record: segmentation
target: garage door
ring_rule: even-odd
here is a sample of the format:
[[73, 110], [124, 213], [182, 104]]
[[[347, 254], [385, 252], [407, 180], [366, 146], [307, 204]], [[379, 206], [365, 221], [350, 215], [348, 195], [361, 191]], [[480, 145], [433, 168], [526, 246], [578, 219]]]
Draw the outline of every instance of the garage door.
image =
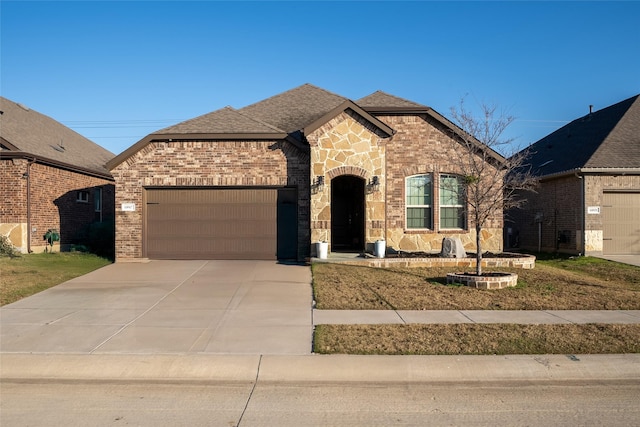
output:
[[153, 259], [270, 259], [295, 257], [297, 227], [294, 189], [146, 189], [145, 253], [147, 257]]
[[616, 192], [616, 193], [603, 193], [603, 207], [602, 212], [603, 218], [603, 253], [608, 255], [623, 254], [640, 254], [640, 193], [628, 193]]

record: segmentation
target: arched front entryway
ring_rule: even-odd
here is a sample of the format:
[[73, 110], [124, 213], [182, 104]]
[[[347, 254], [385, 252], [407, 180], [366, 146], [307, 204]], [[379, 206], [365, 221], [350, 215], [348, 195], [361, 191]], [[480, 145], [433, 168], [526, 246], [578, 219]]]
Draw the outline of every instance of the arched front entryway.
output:
[[331, 251], [363, 251], [365, 247], [365, 180], [357, 176], [345, 175], [334, 178], [331, 182]]

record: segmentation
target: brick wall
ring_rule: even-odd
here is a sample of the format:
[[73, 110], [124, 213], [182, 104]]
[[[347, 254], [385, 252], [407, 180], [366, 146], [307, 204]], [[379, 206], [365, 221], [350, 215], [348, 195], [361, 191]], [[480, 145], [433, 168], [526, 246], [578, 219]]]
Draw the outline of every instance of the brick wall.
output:
[[[428, 116], [413, 116], [396, 115], [377, 117], [397, 131], [386, 146], [387, 224], [387, 242], [393, 247], [400, 250], [433, 252], [441, 250], [442, 237], [460, 237], [467, 251], [475, 251], [475, 225], [471, 218], [468, 218], [466, 231], [441, 230], [439, 226], [439, 198], [438, 187], [440, 174], [459, 174], [463, 172], [457, 159], [459, 152], [464, 148], [450, 137], [447, 130]], [[433, 230], [407, 230], [405, 220], [405, 178], [420, 174], [431, 174], [433, 182]], [[502, 230], [503, 224], [502, 213], [499, 211], [487, 220], [481, 237], [484, 251], [502, 251]]]
[[[112, 170], [116, 183], [116, 260], [143, 258], [143, 203], [144, 187], [156, 186], [165, 187], [211, 187], [224, 186], [235, 187], [258, 186], [276, 187], [293, 186], [298, 187], [298, 253], [301, 258], [308, 255], [309, 241], [309, 156], [287, 142], [279, 141], [172, 141], [151, 143]], [[136, 211], [126, 212], [120, 209], [122, 203], [135, 203]]]
[[[512, 243], [511, 246], [532, 250], [540, 250], [550, 252], [585, 253], [602, 254], [602, 214], [586, 214], [583, 221], [583, 214], [589, 206], [601, 207], [603, 194], [606, 190], [621, 190], [640, 189], [640, 176], [608, 176], [586, 175], [581, 178], [575, 175], [566, 176], [541, 182], [537, 192], [521, 195], [528, 200], [524, 207], [507, 213], [507, 231], [512, 230], [512, 237], [507, 236], [507, 243]], [[582, 198], [582, 186], [584, 185], [584, 202]], [[519, 245], [515, 245], [516, 236], [518, 237]], [[583, 249], [583, 238], [587, 244]], [[583, 227], [586, 231], [583, 237]]]
[[[109, 180], [87, 175], [39, 163], [33, 163], [29, 168], [31, 212], [31, 249], [35, 252], [42, 252], [47, 247], [42, 237], [48, 229], [57, 229], [60, 233], [60, 245], [64, 246], [80, 242], [89, 224], [97, 220], [94, 204], [95, 189], [101, 188], [103, 201], [102, 212], [102, 221], [113, 220], [114, 204], [114, 184]], [[14, 230], [12, 243], [25, 253], [27, 248], [26, 236], [27, 224], [27, 179], [22, 177], [27, 171], [28, 162], [24, 159], [3, 159], [0, 163], [0, 197], [3, 202], [0, 208], [0, 231], [7, 235], [6, 231], [10, 228]], [[88, 196], [87, 202], [77, 202], [77, 191], [86, 191]]]
[[518, 195], [528, 201], [519, 209], [510, 210], [507, 214], [507, 245], [511, 247], [537, 251], [539, 247], [542, 251], [551, 252], [559, 251], [570, 253], [576, 253], [580, 251], [581, 241], [582, 219], [581, 194], [582, 180], [573, 175], [542, 182], [535, 193], [528, 192]]

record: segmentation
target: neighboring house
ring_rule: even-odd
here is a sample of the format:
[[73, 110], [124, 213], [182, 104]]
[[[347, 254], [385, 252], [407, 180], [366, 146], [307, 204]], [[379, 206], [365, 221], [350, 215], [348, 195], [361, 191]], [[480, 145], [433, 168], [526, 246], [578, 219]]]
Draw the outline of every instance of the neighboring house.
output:
[[[475, 231], [466, 214], [467, 204], [463, 197], [454, 196], [447, 185], [457, 181], [460, 174], [452, 153], [463, 148], [456, 139], [459, 129], [431, 108], [381, 92], [353, 101], [310, 84], [306, 84], [240, 109], [227, 107], [152, 133], [113, 159], [107, 165], [116, 181], [116, 258], [223, 259], [303, 259], [316, 253], [316, 242], [327, 241], [331, 251], [369, 252], [376, 240], [385, 240], [389, 251], [439, 251], [443, 237], [459, 236], [468, 250], [474, 250]], [[502, 250], [502, 212], [488, 222], [482, 236], [486, 250]]]
[[523, 209], [509, 212], [506, 221], [506, 246], [545, 251], [555, 251], [591, 255], [640, 254], [640, 94], [575, 120], [528, 147], [531, 152], [526, 163], [535, 176], [539, 177], [540, 186], [536, 194], [530, 193], [523, 195], [528, 199]]
[[105, 166], [106, 162], [113, 158], [113, 154], [56, 121], [25, 106], [0, 97], [0, 234], [7, 236], [13, 245], [21, 252], [43, 252], [47, 246], [43, 236], [50, 229], [54, 229], [59, 233], [61, 249], [73, 244], [90, 244], [91, 232], [90, 225], [97, 222], [112, 222], [114, 209], [114, 189], [113, 178]]

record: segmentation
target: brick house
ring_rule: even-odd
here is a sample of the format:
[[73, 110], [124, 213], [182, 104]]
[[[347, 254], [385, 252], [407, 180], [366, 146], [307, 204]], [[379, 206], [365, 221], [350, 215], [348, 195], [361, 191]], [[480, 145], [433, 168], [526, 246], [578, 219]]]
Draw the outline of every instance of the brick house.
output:
[[89, 242], [91, 224], [114, 221], [114, 179], [105, 167], [106, 162], [113, 158], [113, 154], [51, 118], [0, 96], [0, 215], [0, 234], [7, 236], [12, 244], [21, 252], [43, 252], [47, 246], [43, 237], [49, 228], [59, 232], [61, 246], [63, 250], [71, 244], [91, 244], [96, 242]]
[[[459, 236], [469, 251], [474, 249], [475, 232], [466, 215], [466, 201], [447, 192], [444, 183], [458, 182], [461, 172], [452, 160], [452, 152], [461, 148], [456, 136], [459, 129], [431, 108], [381, 92], [353, 101], [310, 84], [306, 84], [240, 109], [228, 107], [188, 120], [150, 134], [110, 161], [107, 166], [116, 180], [116, 258], [120, 260], [141, 258], [302, 259], [316, 254], [316, 242], [327, 241], [331, 251], [370, 252], [375, 241], [384, 240], [389, 251], [439, 251], [443, 237]], [[502, 249], [502, 213], [491, 220], [483, 233], [484, 248], [495, 252]]]
[[640, 254], [640, 94], [577, 119], [531, 145], [527, 165], [539, 179], [539, 188], [536, 194], [526, 193], [527, 203], [524, 208], [507, 213], [505, 247], [517, 247], [534, 250], [551, 251], [590, 255]]

